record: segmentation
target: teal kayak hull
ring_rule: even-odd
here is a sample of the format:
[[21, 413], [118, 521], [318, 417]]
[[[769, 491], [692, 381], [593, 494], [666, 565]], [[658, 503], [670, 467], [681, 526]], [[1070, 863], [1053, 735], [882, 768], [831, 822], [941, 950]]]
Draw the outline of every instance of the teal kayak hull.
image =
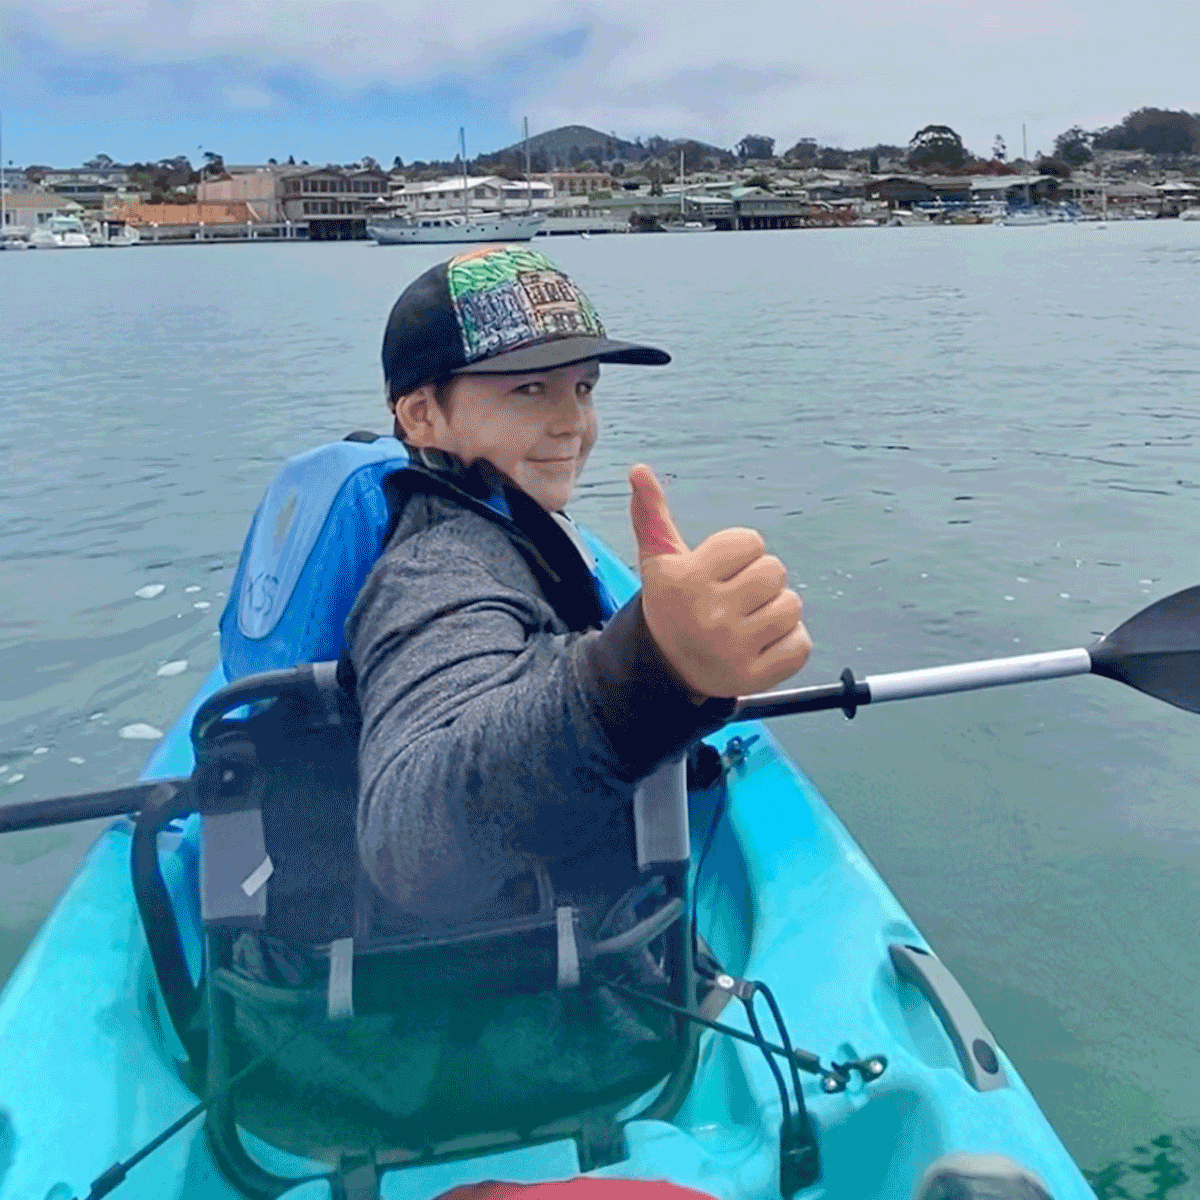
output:
[[[760, 722], [728, 726], [708, 740], [719, 751], [740, 738], [744, 756], [728, 773], [728, 809], [699, 887], [699, 930], [728, 971], [772, 986], [794, 1041], [829, 1063], [885, 1055], [888, 1069], [870, 1084], [855, 1076], [845, 1092], [826, 1095], [816, 1077], [806, 1076], [804, 1097], [819, 1138], [822, 1175], [802, 1196], [811, 1198], [909, 1200], [926, 1166], [945, 1154], [971, 1152], [1007, 1155], [1043, 1178], [1055, 1200], [1095, 1200], [1085, 1180], [1007, 1057], [999, 1050], [994, 1074], [1007, 1084], [981, 1091], [970, 1082], [944, 1019], [925, 991], [896, 971], [890, 946], [929, 946], [829, 806]], [[122, 820], [103, 832], [0, 995], [0, 1200], [60, 1200], [85, 1195], [93, 1178], [133, 1153], [197, 1102], [180, 1074], [183, 1055], [165, 1013], [133, 896], [129, 864], [131, 825]], [[671, 1122], [639, 1121], [625, 1126], [627, 1158], [593, 1173], [610, 1178], [667, 1179], [726, 1200], [765, 1200], [779, 1195], [780, 1094], [757, 1048], [707, 1031], [690, 1096]], [[427, 1200], [457, 1185], [488, 1180], [537, 1183], [579, 1174], [574, 1142], [564, 1141], [449, 1162], [391, 1170], [381, 1178], [383, 1200]], [[198, 1119], [136, 1166], [113, 1195], [130, 1200], [237, 1200], [239, 1194], [217, 1169]], [[163, 872], [183, 921], [192, 968], [200, 970], [193, 820], [179, 835], [161, 839]], [[188, 734], [194, 707], [225, 682], [218, 668], [154, 753], [143, 778], [187, 775], [193, 766]], [[246, 1136], [246, 1148], [267, 1170], [299, 1178], [319, 1167]], [[592, 539], [605, 581], [621, 601], [633, 593], [637, 581], [606, 547]], [[289, 1200], [328, 1198], [328, 1184], [318, 1180], [288, 1191]], [[693, 844], [698, 851], [712, 808], [694, 813]], [[729, 1006], [721, 1019], [748, 1030], [740, 1008]]]

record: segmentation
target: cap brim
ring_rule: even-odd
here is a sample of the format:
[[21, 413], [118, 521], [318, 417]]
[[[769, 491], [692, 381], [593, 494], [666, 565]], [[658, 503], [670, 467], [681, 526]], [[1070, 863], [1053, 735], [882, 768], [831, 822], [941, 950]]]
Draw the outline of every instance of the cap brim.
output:
[[455, 370], [452, 374], [505, 374], [543, 371], [587, 361], [636, 365], [665, 365], [671, 361], [670, 355], [658, 348], [608, 339], [585, 336], [558, 338], [523, 347], [469, 364]]

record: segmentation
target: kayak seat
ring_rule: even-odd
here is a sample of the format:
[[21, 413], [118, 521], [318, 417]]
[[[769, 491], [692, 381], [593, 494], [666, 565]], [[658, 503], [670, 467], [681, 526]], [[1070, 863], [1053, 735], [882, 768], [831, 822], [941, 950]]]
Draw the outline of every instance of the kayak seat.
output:
[[[618, 997], [605, 982], [629, 986], [688, 1011], [715, 1014], [728, 997], [696, 976], [687, 921], [689, 844], [684, 763], [644, 782], [634, 806], [639, 845], [638, 883], [594, 930], [583, 929], [578, 912], [556, 902], [549, 875], [536, 862], [485, 909], [449, 926], [426, 923], [393, 908], [361, 868], [356, 840], [358, 710], [330, 662], [249, 676], [228, 686], [198, 709], [191, 732], [196, 761], [190, 793], [142, 812], [134, 832], [134, 883], [164, 996], [205, 1095], [219, 1094], [206, 1119], [210, 1146], [221, 1169], [247, 1195], [276, 1197], [297, 1181], [274, 1173], [247, 1152], [238, 1129], [333, 1172], [358, 1155], [394, 1167], [571, 1137], [584, 1171], [625, 1157], [622, 1124], [631, 1119], [667, 1119], [686, 1098], [698, 1058], [698, 1026], [676, 1014]], [[194, 808], [201, 814], [199, 897], [205, 942], [206, 976], [193, 990], [172, 905], [142, 901], [163, 886], [159, 854], [147, 852], [165, 823]], [[220, 1092], [239, 1071], [264, 1054], [267, 1060], [227, 1094]]]

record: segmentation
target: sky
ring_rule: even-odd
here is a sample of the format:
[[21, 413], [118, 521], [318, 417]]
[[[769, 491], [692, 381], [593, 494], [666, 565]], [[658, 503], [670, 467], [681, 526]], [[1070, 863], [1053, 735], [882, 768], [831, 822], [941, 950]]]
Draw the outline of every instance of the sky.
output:
[[806, 136], [828, 145], [904, 144], [926, 123], [950, 124], [976, 154], [988, 155], [997, 134], [1019, 155], [1025, 125], [1030, 153], [1051, 150], [1054, 136], [1077, 123], [1089, 129], [1116, 123], [1131, 109], [1146, 106], [1199, 110], [1200, 2], [1189, 0], [1013, 0], [987, 5], [935, 0], [500, 0], [0, 0], [0, 104], [4, 162], [73, 166], [101, 152], [123, 163], [213, 151], [232, 164], [293, 157], [315, 163], [453, 158], [464, 125], [469, 156], [511, 144], [527, 115], [533, 132], [576, 122], [627, 138], [689, 136], [730, 148], [747, 132], [773, 136], [780, 152]]

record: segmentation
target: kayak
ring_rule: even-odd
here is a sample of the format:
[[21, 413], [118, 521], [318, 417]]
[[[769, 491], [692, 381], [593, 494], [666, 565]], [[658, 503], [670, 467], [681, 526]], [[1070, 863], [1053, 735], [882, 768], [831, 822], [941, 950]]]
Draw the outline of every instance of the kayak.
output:
[[[829, 806], [761, 721], [729, 724], [706, 740], [723, 757], [725, 814], [713, 839], [697, 894], [698, 928], [714, 957], [735, 977], [768, 982], [795, 1042], [828, 1063], [877, 1062], [878, 1078], [849, 1071], [841, 1087], [829, 1088], [829, 1074], [804, 1076], [803, 1097], [819, 1146], [821, 1177], [800, 1195], [910, 1200], [926, 1168], [944, 1156], [963, 1153], [1007, 1156], [1042, 1179], [1055, 1200], [1095, 1200], [1085, 1179], [981, 1017]], [[159, 986], [130, 880], [131, 822], [122, 818], [102, 833], [0, 995], [0, 1200], [70, 1200], [114, 1164], [127, 1159], [197, 1103]], [[780, 1195], [781, 1095], [767, 1058], [753, 1045], [707, 1028], [689, 1092], [669, 1120], [635, 1120], [624, 1126], [624, 1156], [588, 1173], [600, 1178], [670, 1181], [723, 1200], [769, 1200]], [[581, 1173], [575, 1141], [561, 1140], [384, 1170], [376, 1183], [381, 1200], [430, 1200], [453, 1188], [495, 1179], [522, 1184], [571, 1179]], [[244, 1196], [221, 1170], [197, 1118], [134, 1166], [113, 1194], [133, 1200], [237, 1200]], [[196, 816], [159, 837], [159, 865], [172, 898], [189, 968], [197, 980], [202, 969]], [[218, 666], [160, 744], [143, 773], [144, 780], [187, 776], [194, 765], [189, 731], [196, 709], [227, 682]], [[247, 1154], [267, 1171], [299, 1181], [327, 1168], [242, 1130]], [[602, 542], [584, 530], [602, 579], [620, 604], [636, 592], [637, 579]], [[693, 870], [713, 813], [715, 788], [692, 797]], [[332, 1194], [328, 1181], [312, 1179], [285, 1190], [288, 1200], [319, 1200]], [[751, 1030], [744, 1013], [731, 1004], [720, 1019], [743, 1034]]]

